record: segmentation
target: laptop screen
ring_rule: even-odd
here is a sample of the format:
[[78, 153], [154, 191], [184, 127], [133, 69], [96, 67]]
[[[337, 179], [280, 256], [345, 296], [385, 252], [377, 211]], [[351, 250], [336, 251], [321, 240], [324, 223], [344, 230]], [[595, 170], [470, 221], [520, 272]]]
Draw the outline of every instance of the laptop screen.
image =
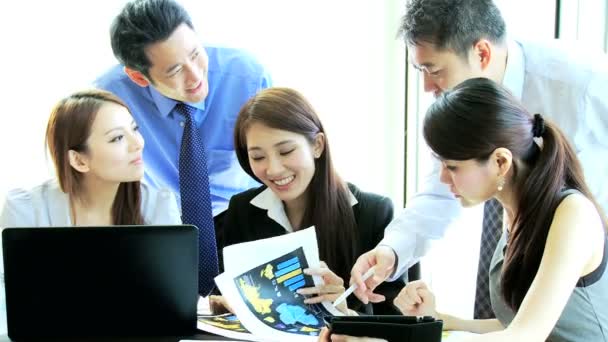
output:
[[196, 308], [198, 296], [198, 253], [197, 229], [193, 226], [131, 226], [60, 228], [7, 228], [2, 231], [8, 336], [14, 338], [58, 336], [111, 336], [188, 334], [196, 330]]

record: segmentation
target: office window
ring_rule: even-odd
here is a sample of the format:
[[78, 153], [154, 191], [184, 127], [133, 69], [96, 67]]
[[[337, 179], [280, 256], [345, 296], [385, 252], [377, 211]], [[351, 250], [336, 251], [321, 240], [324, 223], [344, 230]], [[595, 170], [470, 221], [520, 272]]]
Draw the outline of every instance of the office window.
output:
[[561, 1], [559, 32], [560, 39], [575, 40], [585, 45], [588, 45], [595, 49], [601, 49], [608, 53], [608, 5], [605, 0], [572, 0], [568, 1]]

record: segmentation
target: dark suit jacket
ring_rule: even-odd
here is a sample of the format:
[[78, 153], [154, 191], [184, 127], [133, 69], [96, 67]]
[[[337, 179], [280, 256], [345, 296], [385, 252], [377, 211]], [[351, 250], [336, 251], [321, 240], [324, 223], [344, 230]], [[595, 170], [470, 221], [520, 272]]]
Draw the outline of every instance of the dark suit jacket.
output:
[[[286, 229], [278, 223], [267, 216], [267, 211], [253, 205], [249, 202], [267, 188], [263, 186], [258, 188], [249, 190], [233, 196], [219, 226], [215, 226], [217, 230], [218, 249], [220, 257], [220, 268], [223, 269], [223, 263], [221, 257], [223, 247], [239, 243], [277, 236], [287, 233]], [[393, 204], [389, 198], [370, 193], [360, 191], [356, 186], [349, 184], [349, 188], [358, 202], [353, 208], [354, 215], [359, 231], [360, 238], [357, 256], [372, 249], [382, 240], [385, 228], [393, 218]], [[391, 303], [404, 285], [403, 281], [399, 280], [394, 282], [385, 283], [378, 287], [377, 292], [386, 296], [387, 300], [383, 303], [373, 304], [373, 314], [400, 314]], [[355, 296], [350, 296], [348, 300], [349, 308], [367, 313], [371, 313], [372, 306], [365, 307]], [[349, 279], [343, 279], [348, 285]], [[355, 263], [355, 258], [351, 265]]]

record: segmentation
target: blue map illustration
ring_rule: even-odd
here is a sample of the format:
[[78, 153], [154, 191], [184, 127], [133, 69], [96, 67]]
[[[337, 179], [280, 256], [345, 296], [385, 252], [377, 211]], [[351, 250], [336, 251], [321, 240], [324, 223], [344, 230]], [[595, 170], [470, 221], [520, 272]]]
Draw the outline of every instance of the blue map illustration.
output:
[[314, 325], [318, 324], [318, 320], [315, 316], [310, 313], [307, 313], [307, 310], [300, 306], [285, 304], [287, 303], [283, 303], [278, 306], [276, 310], [279, 314], [280, 319], [283, 323], [288, 324], [295, 324], [299, 322], [309, 325]]
[[303, 271], [308, 265], [302, 248], [299, 248], [272, 261], [259, 266], [235, 278], [235, 283], [243, 299], [249, 308], [261, 322], [275, 329], [287, 332], [299, 334], [317, 336], [324, 325], [324, 318], [332, 315], [320, 304], [308, 305], [303, 302], [306, 297], [295, 292], [298, 288], [315, 286], [312, 277], [304, 274]]

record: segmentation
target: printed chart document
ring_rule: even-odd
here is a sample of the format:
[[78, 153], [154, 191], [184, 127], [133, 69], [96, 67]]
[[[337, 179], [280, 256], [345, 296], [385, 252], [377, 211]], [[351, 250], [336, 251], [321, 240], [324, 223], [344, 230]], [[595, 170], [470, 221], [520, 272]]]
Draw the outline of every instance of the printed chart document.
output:
[[257, 337], [252, 334], [245, 328], [234, 314], [228, 313], [229, 314], [215, 315], [198, 315], [197, 329], [234, 339], [241, 340], [256, 341], [261, 342], [272, 341], [270, 340], [266, 340]]
[[[303, 269], [310, 267], [319, 267], [319, 256], [315, 231], [314, 227], [277, 237], [234, 245], [224, 248], [224, 273], [215, 278], [216, 283], [237, 317], [223, 316], [205, 317], [203, 323], [199, 315], [199, 329], [228, 337], [256, 341], [316, 341], [321, 329], [325, 326], [325, 317], [343, 314], [327, 302], [310, 305], [303, 302], [306, 297], [295, 293], [298, 288], [310, 287], [323, 284], [321, 277], [313, 277], [303, 273]], [[225, 319], [229, 322], [219, 321], [223, 326], [218, 326], [216, 319]], [[210, 331], [209, 325], [222, 330]]]

